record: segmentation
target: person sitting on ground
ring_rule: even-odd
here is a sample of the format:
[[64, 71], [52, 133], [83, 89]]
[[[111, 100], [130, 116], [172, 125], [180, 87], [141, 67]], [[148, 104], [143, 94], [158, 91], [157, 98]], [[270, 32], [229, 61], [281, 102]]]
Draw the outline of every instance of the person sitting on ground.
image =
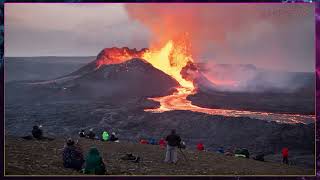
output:
[[39, 126], [35, 125], [36, 126], [33, 126], [32, 134], [34, 138], [39, 139], [37, 140], [43, 139], [43, 133]]
[[264, 154], [262, 153], [257, 154], [254, 158], [253, 156], [253, 159], [259, 161], [264, 161]]
[[159, 141], [160, 148], [163, 149], [164, 149], [166, 144], [164, 139], [162, 137]]
[[79, 137], [82, 137], [80, 138], [85, 137], [86, 137], [85, 132], [82, 128], [79, 133]]
[[235, 154], [234, 152], [235, 157], [242, 157], [249, 158], [249, 154], [250, 155], [248, 150], [244, 148], [240, 149], [236, 149]]
[[150, 138], [148, 143], [152, 145], [156, 145], [156, 140], [154, 138]]
[[171, 162], [175, 164], [176, 164], [178, 159], [177, 156], [176, 147], [180, 145], [181, 141], [181, 139], [179, 135], [177, 135], [175, 130], [172, 130], [170, 135], [167, 136], [165, 140], [167, 141], [167, 147], [166, 156], [164, 161], [169, 163]]
[[87, 133], [87, 138], [91, 139], [95, 139], [95, 132], [94, 134], [92, 127], [89, 131], [88, 135]]
[[204, 145], [202, 143], [198, 143], [197, 146], [197, 150], [200, 151], [204, 151]]
[[224, 153], [224, 155], [229, 156], [233, 156], [233, 155], [232, 151], [228, 150]]
[[283, 158], [282, 162], [285, 164], [288, 164], [288, 148], [286, 147], [285, 146], [282, 150], [282, 154]]
[[148, 144], [148, 141], [144, 139], [141, 139], [140, 142], [140, 144]]
[[100, 155], [98, 149], [94, 147], [92, 147], [89, 152], [85, 160], [85, 164], [84, 173], [87, 174], [104, 175], [106, 171], [105, 169], [105, 165], [101, 156]]
[[81, 170], [82, 166], [84, 162], [84, 160], [83, 155], [81, 150], [80, 147], [76, 146], [74, 141], [70, 138], [67, 141], [63, 151], [63, 164], [65, 168], [70, 168], [74, 169], [78, 171]]
[[117, 139], [115, 132], [112, 132], [110, 137], [110, 141], [114, 142], [119, 140], [118, 139], [118, 137]]
[[102, 136], [102, 141], [108, 141], [109, 139], [109, 133], [107, 131], [103, 131]]
[[219, 153], [224, 154], [224, 148], [223, 147], [219, 147], [217, 151]]

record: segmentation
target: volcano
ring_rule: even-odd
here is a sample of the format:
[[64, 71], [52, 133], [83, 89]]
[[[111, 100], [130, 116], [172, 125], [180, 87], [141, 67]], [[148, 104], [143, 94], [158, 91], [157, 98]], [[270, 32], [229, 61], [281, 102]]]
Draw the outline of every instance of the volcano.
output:
[[[82, 68], [78, 71], [61, 79], [57, 79], [55, 82], [62, 80], [61, 84], [66, 90], [70, 88], [70, 92], [79, 93], [82, 95], [87, 95], [89, 94], [95, 97], [104, 96], [117, 96], [126, 97], [161, 96], [171, 94], [174, 87], [178, 86], [178, 82], [171, 77], [154, 67], [143, 59], [134, 58], [119, 64], [102, 65], [98, 68], [94, 67], [95, 61]], [[72, 79], [71, 80], [64, 82], [66, 77]], [[75, 79], [71, 78], [76, 77]]]
[[[9, 83], [6, 88], [15, 87], [13, 91], [7, 91], [9, 94], [14, 93], [15, 100], [22, 98], [33, 99], [42, 94], [41, 99], [48, 99], [52, 100], [63, 99], [88, 99], [105, 97], [109, 97], [121, 99], [126, 99], [140, 97], [146, 97], [163, 96], [171, 94], [175, 91], [175, 87], [179, 86], [179, 83], [169, 75], [154, 67], [148, 62], [140, 57], [139, 54], [146, 49], [139, 51], [134, 49], [124, 48], [106, 48], [100, 52], [95, 60], [79, 69], [69, 74], [52, 80], [44, 81], [30, 81]], [[19, 94], [23, 94], [28, 91], [29, 96], [19, 96]], [[124, 55], [120, 58], [114, 54]], [[16, 92], [18, 91], [23, 91], [24, 93]]]

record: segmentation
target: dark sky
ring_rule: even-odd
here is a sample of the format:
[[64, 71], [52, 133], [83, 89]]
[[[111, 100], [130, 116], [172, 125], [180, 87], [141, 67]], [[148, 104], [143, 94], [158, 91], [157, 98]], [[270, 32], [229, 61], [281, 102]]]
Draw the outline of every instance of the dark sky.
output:
[[[314, 8], [312, 4], [307, 4], [302, 7], [286, 7], [275, 4], [265, 4], [252, 6], [244, 4], [229, 6], [214, 4], [198, 5], [196, 14], [184, 19], [183, 13], [194, 11], [195, 5], [170, 5], [156, 6], [134, 4], [135, 8], [121, 4], [15, 4], [11, 3], [5, 5], [5, 56], [96, 56], [103, 48], [116, 46], [118, 47], [127, 46], [131, 48], [140, 48], [149, 47], [152, 42], [164, 32], [169, 31], [170, 27], [163, 23], [165, 17], [177, 17], [182, 19], [173, 19], [176, 27], [184, 27], [187, 31], [196, 33], [201, 32], [203, 36], [194, 36], [191, 42], [202, 50], [195, 54], [196, 62], [235, 64], [252, 64], [270, 69], [294, 71], [314, 71], [315, 58], [314, 35]], [[160, 33], [153, 28], [158, 27], [150, 25], [150, 22], [160, 25], [163, 29]], [[272, 17], [261, 18], [261, 14], [267, 14], [273, 10]], [[226, 22], [241, 22], [236, 25], [237, 29], [232, 28], [235, 24]], [[190, 21], [196, 29], [190, 30]], [[218, 40], [222, 33], [224, 37], [222, 41]], [[137, 9], [143, 14], [137, 13]], [[177, 28], [177, 32], [182, 29]]]

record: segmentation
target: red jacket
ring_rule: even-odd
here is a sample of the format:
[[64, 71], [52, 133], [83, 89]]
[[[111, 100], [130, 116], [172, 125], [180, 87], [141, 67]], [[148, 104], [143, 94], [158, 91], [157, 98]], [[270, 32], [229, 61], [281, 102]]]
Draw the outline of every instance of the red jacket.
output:
[[159, 140], [159, 144], [161, 148], [164, 148], [166, 144], [165, 140], [163, 138]]
[[148, 141], [147, 140], [141, 139], [140, 142], [140, 144], [148, 144]]
[[288, 157], [288, 148], [283, 148], [282, 151], [282, 156], [284, 157]]
[[159, 144], [160, 145], [165, 145], [165, 140], [164, 139], [160, 139]]
[[197, 148], [199, 151], [203, 151], [204, 149], [204, 147], [202, 143], [198, 143], [200, 144], [197, 144]]

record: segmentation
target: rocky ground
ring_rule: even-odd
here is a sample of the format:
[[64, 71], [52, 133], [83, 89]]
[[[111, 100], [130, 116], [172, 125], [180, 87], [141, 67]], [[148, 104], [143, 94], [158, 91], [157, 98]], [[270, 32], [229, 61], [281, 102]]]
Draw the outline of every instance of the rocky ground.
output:
[[[243, 117], [231, 117], [217, 116], [187, 111], [177, 111], [158, 113], [143, 112], [143, 108], [156, 105], [151, 102], [143, 99], [133, 99], [122, 104], [115, 105], [104, 102], [66, 102], [41, 104], [35, 104], [31, 106], [12, 104], [6, 105], [6, 115], [5, 126], [7, 135], [16, 136], [22, 136], [29, 135], [33, 125], [38, 124], [43, 125], [44, 133], [49, 136], [58, 137], [75, 136], [80, 129], [87, 129], [94, 128], [95, 133], [100, 134], [104, 130], [116, 132], [121, 139], [125, 139], [132, 142], [136, 142], [141, 138], [148, 138], [153, 137], [158, 140], [168, 134], [171, 129], [176, 129], [183, 139], [189, 146], [194, 147], [198, 142], [203, 142], [210, 151], [214, 151], [221, 146], [226, 149], [245, 148], [249, 149], [253, 154], [262, 152], [269, 155], [276, 155], [281, 152], [281, 148], [285, 146], [289, 147], [291, 153], [295, 154], [293, 161], [296, 165], [310, 168], [314, 166], [314, 151], [315, 139], [314, 124], [282, 124]], [[276, 161], [277, 157], [270, 160]]]
[[[199, 152], [191, 150], [182, 150], [187, 157], [187, 161], [183, 158], [181, 153], [178, 154], [179, 160], [177, 165], [163, 163], [165, 152], [159, 146], [153, 145], [145, 145], [122, 142], [118, 143], [104, 142], [86, 139], [79, 139], [79, 144], [86, 155], [90, 147], [95, 146], [99, 149], [105, 161], [107, 170], [107, 174], [112, 175], [314, 175], [314, 169], [310, 168], [302, 168], [290, 165], [285, 165], [278, 162], [260, 162], [252, 159], [240, 158], [209, 152]], [[80, 173], [75, 171], [63, 168], [61, 154], [64, 143], [64, 139], [57, 139], [53, 141], [47, 141], [27, 140], [21, 139], [11, 136], [7, 136], [5, 140], [5, 175], [80, 175]], [[130, 152], [143, 158], [139, 164], [118, 159], [123, 155]]]

